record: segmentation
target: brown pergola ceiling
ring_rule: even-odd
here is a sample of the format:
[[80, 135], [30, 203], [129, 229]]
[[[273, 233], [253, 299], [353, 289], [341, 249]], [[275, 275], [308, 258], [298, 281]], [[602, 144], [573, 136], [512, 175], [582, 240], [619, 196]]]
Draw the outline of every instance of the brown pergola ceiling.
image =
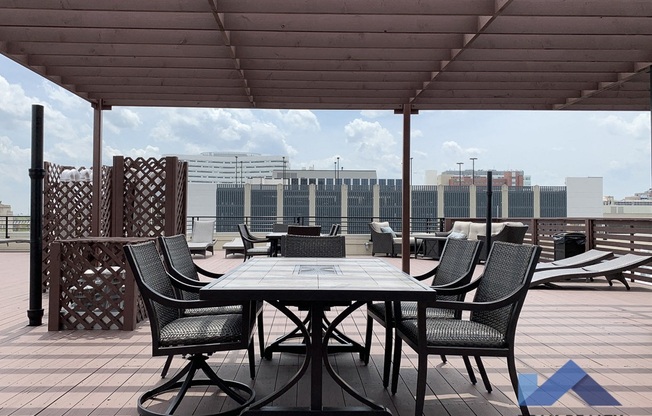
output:
[[192, 0], [0, 0], [0, 52], [89, 101], [110, 106], [148, 106], [337, 109], [396, 109], [409, 102], [417, 109], [650, 110], [650, 66], [652, 62], [652, 0]]

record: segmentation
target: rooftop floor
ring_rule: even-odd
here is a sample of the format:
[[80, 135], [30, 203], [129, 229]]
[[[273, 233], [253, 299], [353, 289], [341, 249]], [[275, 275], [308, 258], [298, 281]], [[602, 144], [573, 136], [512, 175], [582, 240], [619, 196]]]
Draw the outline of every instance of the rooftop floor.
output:
[[[27, 327], [29, 253], [0, 252], [0, 279], [3, 287], [0, 297], [0, 415], [82, 416], [135, 415], [137, 396], [161, 381], [160, 372], [165, 359], [151, 356], [149, 325], [143, 321], [135, 331], [47, 331], [47, 293], [43, 302], [46, 313], [43, 326]], [[531, 407], [531, 414], [609, 414], [648, 415], [652, 412], [652, 286], [634, 283], [630, 292], [617, 282], [610, 288], [603, 278], [592, 283], [574, 282], [568, 290], [531, 290], [521, 316], [517, 337], [517, 365], [519, 373], [538, 373], [539, 385], [569, 360], [573, 360], [623, 405], [618, 407], [589, 407], [573, 392], [566, 393], [552, 408]], [[430, 358], [426, 404], [426, 415], [519, 415], [503, 358], [483, 359], [495, 390], [488, 395], [480, 383], [474, 386], [469, 382], [461, 359], [452, 356], [446, 365], [434, 356]], [[382, 387], [383, 332], [381, 326], [375, 325], [376, 334], [369, 366], [364, 366], [353, 353], [333, 355], [336, 368], [354, 387], [391, 410], [394, 415], [414, 415], [414, 390], [416, 383], [415, 354], [406, 346], [398, 392], [394, 397]], [[261, 360], [257, 365], [257, 378], [253, 383], [260, 398], [288, 378], [298, 368], [299, 357], [291, 354], [275, 354], [272, 361]], [[214, 354], [210, 361], [218, 368], [218, 373], [250, 384], [244, 352]], [[193, 397], [178, 414], [192, 415], [220, 405], [220, 397], [210, 392]], [[226, 260], [222, 252], [216, 251], [214, 256], [196, 258], [199, 265], [221, 273], [241, 263], [241, 256]], [[286, 318], [267, 305], [265, 312], [268, 342], [285, 332]], [[345, 332], [362, 341], [366, 313], [362, 310], [343, 323]], [[308, 383], [301, 383], [282, 398], [282, 404], [308, 404]], [[326, 405], [337, 406], [358, 404], [332, 385], [327, 383]], [[413, 260], [410, 265], [415, 275], [437, 264], [430, 260]], [[174, 358], [170, 375], [184, 363], [180, 358]], [[387, 258], [391, 262], [400, 267], [400, 259]]]

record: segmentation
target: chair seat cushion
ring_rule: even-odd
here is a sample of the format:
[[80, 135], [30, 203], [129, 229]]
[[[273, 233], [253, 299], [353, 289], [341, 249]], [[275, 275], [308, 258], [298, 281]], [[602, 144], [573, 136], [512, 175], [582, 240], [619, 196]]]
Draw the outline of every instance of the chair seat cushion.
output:
[[224, 343], [237, 342], [241, 339], [242, 321], [242, 314], [225, 314], [223, 315], [210, 315], [185, 317], [177, 319], [162, 327], [160, 333], [160, 338], [161, 346], [192, 345], [210, 343]]
[[[449, 309], [431, 308], [427, 308], [426, 314], [428, 318], [433, 318], [450, 319], [454, 318], [454, 311]], [[417, 302], [401, 302], [402, 318], [405, 319], [417, 319]], [[386, 307], [385, 302], [376, 302], [368, 305], [368, 311], [380, 317], [385, 317]]]
[[[433, 347], [439, 346], [448, 347], [484, 347], [497, 348], [506, 347], [506, 343], [503, 334], [491, 327], [483, 324], [467, 320], [449, 319], [427, 319], [427, 326], [426, 330], [428, 347]], [[408, 336], [416, 343], [418, 338], [417, 325], [417, 319], [402, 321], [399, 325], [402, 332]]]
[[270, 247], [255, 247], [247, 250], [247, 254], [251, 255], [258, 254], [269, 254], [270, 252]]
[[228, 306], [224, 306], [204, 308], [200, 308], [184, 309], [184, 315], [187, 316], [213, 315], [233, 314], [237, 314], [242, 313], [242, 305], [230, 305]]

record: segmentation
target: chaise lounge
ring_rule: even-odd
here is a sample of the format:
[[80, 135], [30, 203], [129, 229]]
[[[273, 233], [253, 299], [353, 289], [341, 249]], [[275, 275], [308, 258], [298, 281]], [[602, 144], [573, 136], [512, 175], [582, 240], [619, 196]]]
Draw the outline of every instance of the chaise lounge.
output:
[[549, 287], [558, 287], [552, 282], [559, 282], [572, 279], [580, 278], [589, 279], [594, 277], [605, 276], [610, 286], [612, 286], [612, 280], [619, 280], [629, 291], [630, 288], [622, 272], [631, 271], [638, 267], [646, 264], [652, 262], [652, 256], [648, 256], [633, 254], [627, 254], [618, 257], [595, 264], [582, 267], [536, 271], [529, 286], [545, 285]]
[[550, 262], [544, 262], [537, 264], [536, 271], [553, 270], [582, 267], [595, 264], [608, 259], [614, 256], [612, 252], [593, 249], [574, 256]]

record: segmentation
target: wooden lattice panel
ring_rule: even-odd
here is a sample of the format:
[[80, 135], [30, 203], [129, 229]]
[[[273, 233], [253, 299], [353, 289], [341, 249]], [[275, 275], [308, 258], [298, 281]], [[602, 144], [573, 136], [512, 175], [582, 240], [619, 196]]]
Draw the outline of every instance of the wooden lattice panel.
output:
[[57, 241], [53, 246], [53, 264], [57, 264], [53, 277], [50, 294], [49, 330], [74, 329], [118, 329], [133, 330], [136, 323], [146, 318], [145, 306], [137, 290], [134, 279], [127, 267], [122, 245], [135, 240], [121, 238], [86, 238]]
[[[93, 185], [91, 181], [61, 181], [63, 170], [75, 168], [68, 166], [63, 166], [52, 163], [45, 162], [43, 225], [43, 261], [43, 289], [47, 289], [51, 272], [51, 245], [55, 240], [86, 237], [93, 234], [92, 225], [93, 211], [92, 207]], [[100, 199], [101, 209], [100, 213], [101, 221], [100, 236], [107, 236], [110, 230], [111, 186], [111, 168], [104, 166], [101, 170], [101, 178]]]
[[155, 236], [163, 234], [166, 212], [165, 171], [166, 159], [142, 158], [133, 159], [124, 158], [124, 203], [123, 207], [124, 223], [124, 236], [130, 237]]
[[141, 237], [179, 234], [185, 231], [187, 181], [187, 163], [178, 161], [177, 157], [166, 157], [161, 159], [127, 158], [115, 156], [113, 169], [114, 177], [113, 207], [114, 216], [113, 235], [128, 237]]

